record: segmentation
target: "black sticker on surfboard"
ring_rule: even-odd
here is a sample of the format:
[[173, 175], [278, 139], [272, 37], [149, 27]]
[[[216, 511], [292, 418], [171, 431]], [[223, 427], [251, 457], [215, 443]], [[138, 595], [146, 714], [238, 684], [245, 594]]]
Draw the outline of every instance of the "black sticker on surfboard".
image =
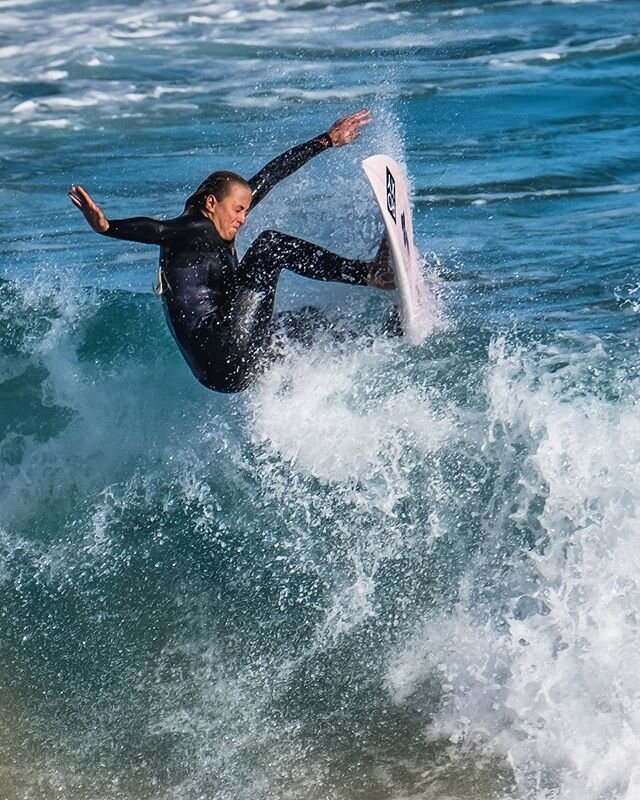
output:
[[404, 245], [406, 250], [409, 251], [409, 241], [407, 228], [406, 217], [404, 211], [401, 215], [401, 227], [403, 235], [403, 239]]
[[394, 178], [387, 166], [386, 171], [387, 209], [395, 222], [397, 222], [396, 215], [396, 183]]

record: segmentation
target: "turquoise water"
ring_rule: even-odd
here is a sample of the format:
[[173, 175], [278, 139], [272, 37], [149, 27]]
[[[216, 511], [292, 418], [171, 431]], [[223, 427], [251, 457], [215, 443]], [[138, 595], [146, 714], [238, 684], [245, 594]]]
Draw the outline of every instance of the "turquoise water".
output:
[[[640, 562], [636, 545], [640, 512], [640, 360], [637, 353], [640, 229], [640, 4], [635, 0], [504, 0], [496, 2], [258, 0], [110, 5], [0, 0], [0, 703], [0, 795], [4, 798], [215, 800], [636, 800], [640, 795]], [[111, 216], [174, 216], [188, 193], [214, 168], [230, 168], [249, 175], [287, 147], [323, 131], [336, 117], [366, 104], [375, 120], [356, 144], [320, 155], [260, 206], [242, 234], [241, 249], [264, 227], [278, 227], [358, 258], [374, 253], [380, 230], [359, 161], [385, 150], [405, 164], [412, 181], [417, 244], [430, 277], [432, 332], [419, 349], [378, 335], [391, 300], [381, 292], [312, 283], [287, 275], [278, 299], [281, 308], [315, 303], [360, 337], [336, 343], [320, 333], [311, 350], [291, 349], [254, 389], [236, 397], [215, 396], [194, 381], [171, 340], [152, 290], [156, 251], [94, 236], [65, 196], [71, 181], [85, 185]]]

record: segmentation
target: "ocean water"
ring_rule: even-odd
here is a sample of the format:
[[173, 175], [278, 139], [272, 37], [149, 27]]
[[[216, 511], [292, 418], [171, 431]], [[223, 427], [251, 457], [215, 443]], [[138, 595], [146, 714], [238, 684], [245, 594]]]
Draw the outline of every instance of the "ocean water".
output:
[[[640, 307], [640, 2], [634, 0], [204, 0], [86, 3], [0, 0], [0, 798], [10, 800], [632, 800], [640, 799], [640, 358], [637, 345]], [[157, 251], [95, 236], [65, 197], [70, 182], [83, 184], [111, 216], [173, 216], [205, 174], [220, 167], [250, 175], [281, 151], [326, 129], [336, 117], [369, 106], [375, 119], [358, 142], [316, 158], [263, 202], [240, 237], [241, 250], [264, 227], [278, 227], [355, 257], [373, 254], [381, 230], [358, 162], [375, 152], [390, 152], [411, 176], [417, 243], [430, 278], [432, 331], [419, 349], [381, 335], [381, 322], [393, 300], [385, 293], [283, 277], [279, 307], [315, 304], [355, 335], [338, 342], [319, 332], [311, 349], [294, 345], [252, 390], [231, 398], [210, 393], [194, 381], [169, 336], [152, 289]]]

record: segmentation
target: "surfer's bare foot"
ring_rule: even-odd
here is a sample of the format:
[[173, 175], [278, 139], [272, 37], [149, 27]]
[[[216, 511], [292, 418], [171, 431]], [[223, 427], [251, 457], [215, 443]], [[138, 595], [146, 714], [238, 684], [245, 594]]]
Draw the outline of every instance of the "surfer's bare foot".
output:
[[385, 290], [392, 290], [396, 288], [395, 281], [391, 264], [391, 256], [388, 241], [386, 236], [384, 236], [377, 251], [376, 258], [372, 261], [367, 283], [369, 287]]

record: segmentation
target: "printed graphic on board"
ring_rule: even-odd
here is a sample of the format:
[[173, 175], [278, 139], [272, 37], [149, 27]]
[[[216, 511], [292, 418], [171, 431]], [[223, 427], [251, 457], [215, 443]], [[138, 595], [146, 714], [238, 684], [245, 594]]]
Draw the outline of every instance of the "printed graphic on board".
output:
[[405, 249], [409, 252], [410, 250], [409, 238], [407, 229], [407, 225], [406, 216], [404, 212], [401, 215], [401, 226], [403, 237], [403, 241]]
[[412, 215], [407, 182], [402, 169], [392, 158], [384, 154], [377, 154], [362, 161], [365, 173], [373, 190], [385, 226], [396, 287], [396, 292], [402, 328], [408, 340], [414, 344], [420, 344], [425, 338], [429, 324], [425, 286], [420, 266], [417, 259], [413, 239]]
[[387, 167], [386, 172], [387, 202], [387, 208], [395, 223], [396, 221], [396, 186], [395, 179]]

